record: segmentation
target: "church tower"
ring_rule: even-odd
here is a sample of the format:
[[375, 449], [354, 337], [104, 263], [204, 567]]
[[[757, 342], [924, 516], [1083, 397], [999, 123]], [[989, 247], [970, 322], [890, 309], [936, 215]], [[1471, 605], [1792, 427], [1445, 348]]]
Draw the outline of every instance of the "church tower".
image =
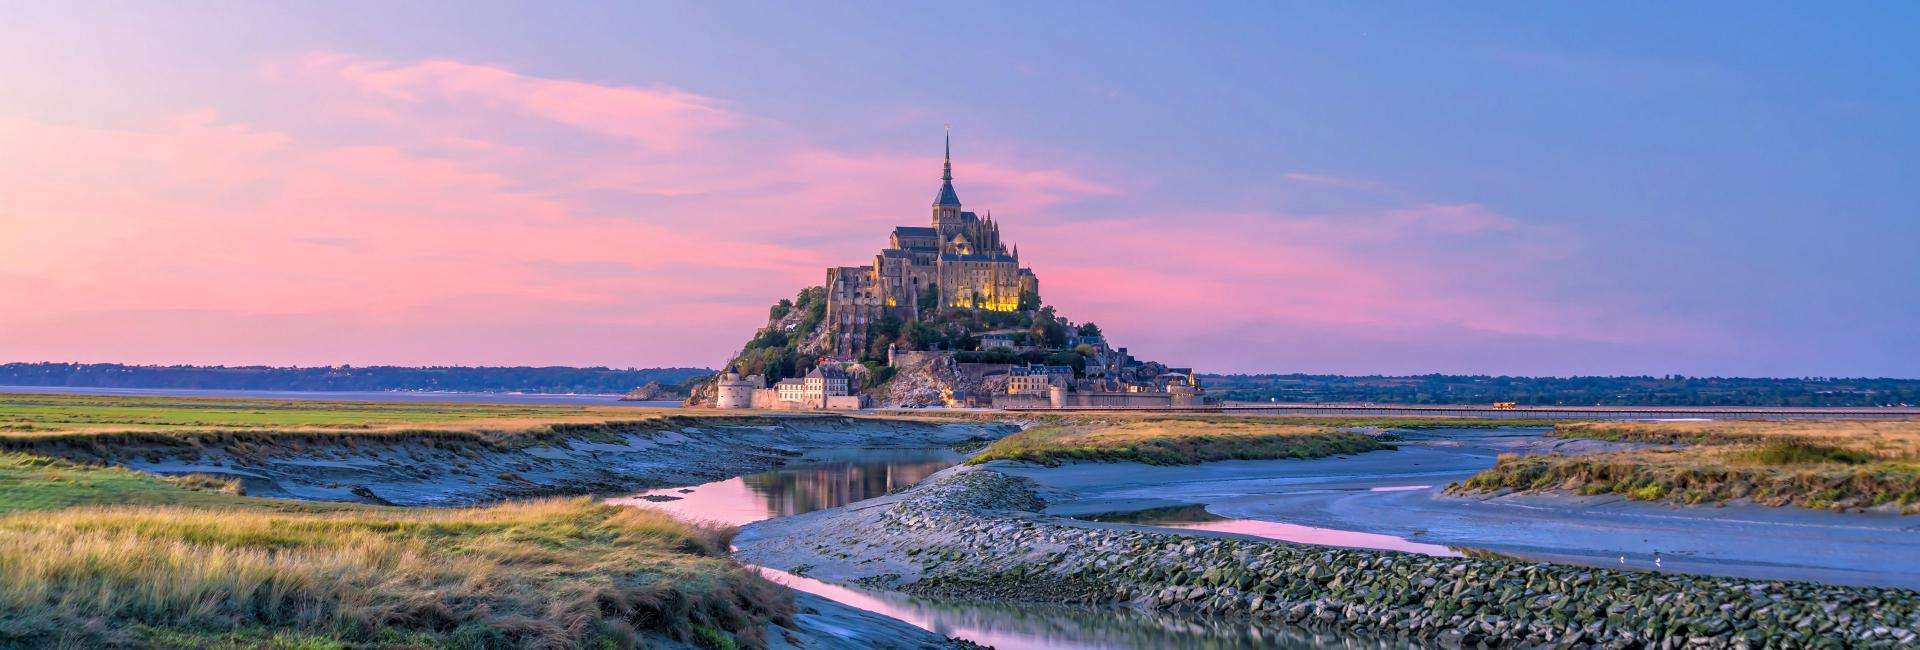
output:
[[946, 137], [945, 163], [943, 169], [942, 184], [932, 205], [932, 219], [934, 228], [940, 233], [943, 238], [961, 225], [961, 205], [952, 183], [951, 144], [950, 127]]

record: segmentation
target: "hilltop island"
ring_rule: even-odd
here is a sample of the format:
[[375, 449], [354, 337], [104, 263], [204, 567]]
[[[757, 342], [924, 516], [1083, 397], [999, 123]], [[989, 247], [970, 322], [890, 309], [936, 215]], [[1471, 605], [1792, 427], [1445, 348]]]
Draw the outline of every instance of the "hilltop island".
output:
[[1038, 275], [1023, 265], [1017, 245], [1007, 244], [994, 217], [964, 210], [954, 186], [950, 138], [940, 184], [931, 205], [931, 226], [898, 226], [869, 265], [827, 268], [823, 285], [808, 287], [770, 307], [768, 320], [714, 379], [694, 389], [686, 404], [724, 408], [853, 409], [868, 407], [996, 407], [1007, 408], [1088, 407], [1161, 408], [1199, 406], [1207, 401], [1191, 368], [1175, 368], [1133, 357], [1125, 347], [1113, 347], [1095, 323], [1076, 324], [1042, 302]]

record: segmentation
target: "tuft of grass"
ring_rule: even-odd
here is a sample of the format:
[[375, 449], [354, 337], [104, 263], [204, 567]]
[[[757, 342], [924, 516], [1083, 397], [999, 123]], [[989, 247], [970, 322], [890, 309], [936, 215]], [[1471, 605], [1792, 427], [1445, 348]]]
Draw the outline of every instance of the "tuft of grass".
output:
[[1920, 513], [1920, 463], [1916, 463], [1920, 421], [1812, 422], [1601, 423], [1563, 425], [1556, 431], [1563, 436], [1665, 444], [1692, 443], [1687, 447], [1631, 450], [1581, 455], [1501, 456], [1492, 467], [1448, 489], [1455, 493], [1505, 490], [1563, 492], [1585, 495], [1620, 494], [1638, 500], [1657, 500], [1696, 504], [1744, 500], [1763, 505], [1842, 509], [1888, 506], [1910, 513]]
[[1857, 465], [1873, 462], [1880, 459], [1877, 454], [1831, 445], [1822, 444], [1801, 440], [1781, 440], [1777, 439], [1742, 448], [1728, 455], [1734, 458], [1757, 464], [1778, 466], [1799, 465], [1814, 465], [1826, 463]]
[[1226, 420], [1183, 418], [1131, 418], [1108, 423], [1037, 426], [994, 442], [966, 462], [973, 465], [994, 460], [1022, 461], [1052, 466], [1067, 460], [1111, 462], [1129, 461], [1165, 465], [1188, 464], [1220, 460], [1311, 458], [1394, 448], [1369, 435], [1327, 427], [1242, 418]]
[[163, 478], [168, 482], [186, 489], [196, 491], [214, 492], [233, 495], [244, 495], [244, 485], [238, 478], [224, 477], [201, 473], [194, 473], [177, 476], [171, 476]]

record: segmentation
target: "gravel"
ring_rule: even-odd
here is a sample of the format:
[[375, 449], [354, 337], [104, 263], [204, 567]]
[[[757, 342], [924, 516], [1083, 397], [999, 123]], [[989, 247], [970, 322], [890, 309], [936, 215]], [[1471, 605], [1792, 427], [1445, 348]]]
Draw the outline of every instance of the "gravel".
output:
[[[920, 595], [977, 600], [1126, 606], [1198, 617], [1237, 617], [1457, 646], [1528, 646], [1598, 648], [1920, 647], [1920, 591], [1600, 569], [1486, 557], [1457, 558], [1206, 536], [1063, 520], [1038, 514], [1045, 504], [1032, 481], [976, 467], [951, 469], [900, 495], [855, 509], [790, 519], [781, 530], [758, 534], [822, 558], [822, 571], [846, 577], [863, 571], [870, 582]], [[764, 562], [769, 550], [745, 550], [751, 561]]]

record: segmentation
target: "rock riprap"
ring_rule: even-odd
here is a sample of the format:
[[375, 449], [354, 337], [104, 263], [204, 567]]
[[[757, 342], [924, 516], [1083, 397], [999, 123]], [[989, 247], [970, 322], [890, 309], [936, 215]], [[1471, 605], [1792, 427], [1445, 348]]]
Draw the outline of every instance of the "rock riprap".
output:
[[955, 598], [1126, 605], [1202, 616], [1234, 616], [1459, 645], [1636, 648], [1723, 647], [1920, 647], [1920, 592], [1602, 569], [1476, 557], [1449, 557], [1188, 535], [1171, 532], [1088, 525], [1036, 515], [1042, 504], [1030, 481], [979, 468], [961, 468], [922, 485], [874, 518], [893, 550], [913, 556], [918, 575], [897, 579], [896, 587], [917, 594]]

